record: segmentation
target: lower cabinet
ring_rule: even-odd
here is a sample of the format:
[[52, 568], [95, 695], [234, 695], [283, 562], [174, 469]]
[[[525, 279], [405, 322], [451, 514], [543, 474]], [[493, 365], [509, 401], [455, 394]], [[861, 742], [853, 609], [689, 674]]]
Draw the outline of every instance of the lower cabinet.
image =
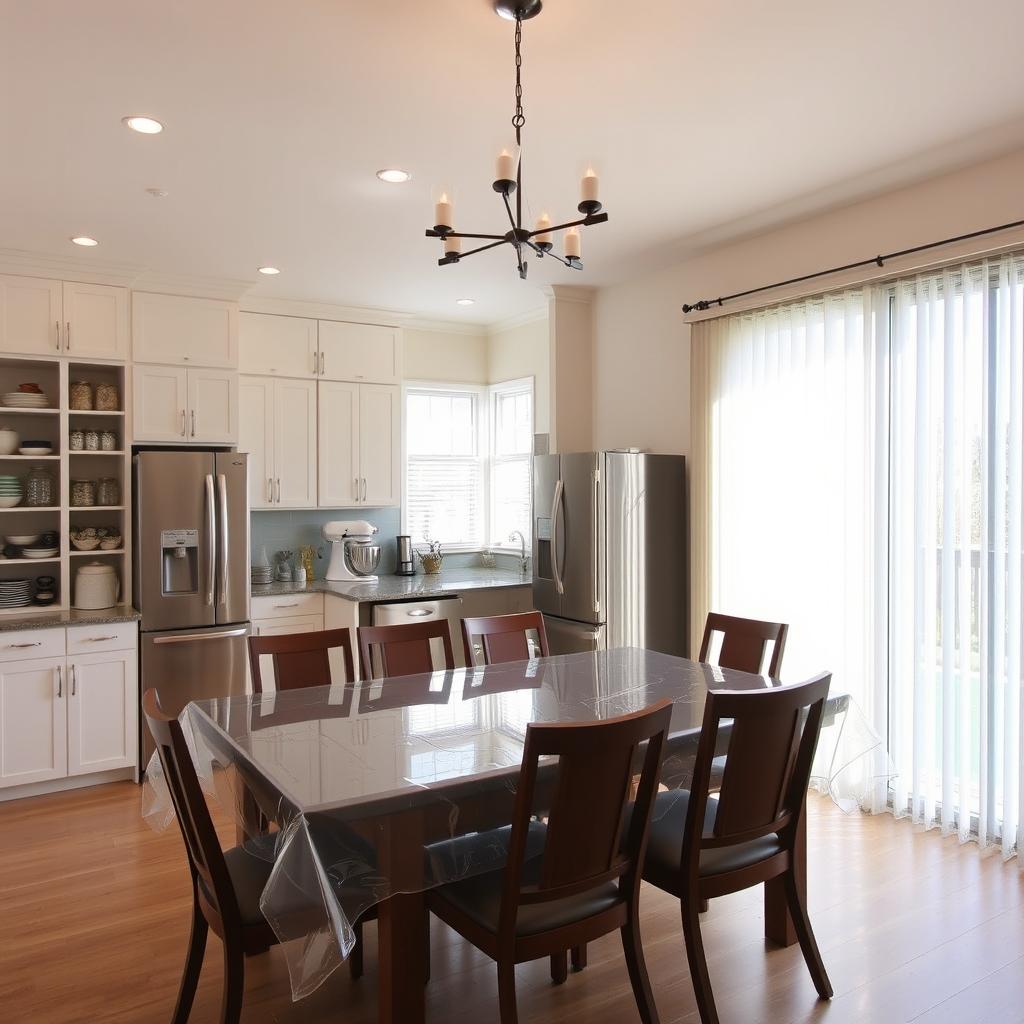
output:
[[[0, 652], [0, 788], [9, 788], [137, 766], [138, 728], [138, 704], [136, 628], [133, 623], [101, 627], [72, 627], [66, 640], [64, 629], [30, 630], [18, 633], [18, 642], [9, 644]], [[22, 654], [35, 650], [65, 655], [22, 659]], [[88, 653], [78, 653], [81, 647], [92, 648]]]

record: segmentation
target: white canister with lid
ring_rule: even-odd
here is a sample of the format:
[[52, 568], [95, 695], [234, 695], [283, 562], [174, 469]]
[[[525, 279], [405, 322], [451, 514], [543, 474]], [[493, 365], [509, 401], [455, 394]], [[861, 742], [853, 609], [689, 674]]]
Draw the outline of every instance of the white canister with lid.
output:
[[75, 577], [73, 608], [83, 610], [95, 610], [109, 608], [116, 605], [120, 592], [120, 583], [116, 570], [111, 566], [96, 561], [80, 567]]

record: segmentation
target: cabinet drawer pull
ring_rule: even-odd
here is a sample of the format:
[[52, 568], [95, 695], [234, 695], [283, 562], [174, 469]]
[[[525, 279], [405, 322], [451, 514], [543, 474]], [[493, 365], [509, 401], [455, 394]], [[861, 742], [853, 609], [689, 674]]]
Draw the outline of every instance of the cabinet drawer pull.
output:
[[299, 602], [292, 602], [294, 603], [276, 604], [272, 607], [276, 608], [286, 608], [299, 607]]
[[96, 643], [103, 642], [114, 641], [119, 638], [115, 635], [110, 635], [108, 636], [100, 636], [83, 638], [84, 641]]
[[38, 647], [41, 646], [41, 642], [26, 642], [22, 643], [13, 643], [7, 646], [13, 649], [18, 649]]

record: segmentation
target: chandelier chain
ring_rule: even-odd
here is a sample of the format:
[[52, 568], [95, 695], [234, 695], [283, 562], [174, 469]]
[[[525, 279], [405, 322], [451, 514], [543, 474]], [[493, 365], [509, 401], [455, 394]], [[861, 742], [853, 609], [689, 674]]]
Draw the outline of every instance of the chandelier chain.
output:
[[522, 23], [520, 16], [517, 12], [516, 18], [515, 41], [516, 87], [515, 86], [516, 106], [515, 112], [512, 122], [515, 128], [517, 145], [521, 145], [521, 129], [525, 123], [525, 116], [522, 104], [522, 83], [521, 79], [522, 57], [521, 53]]

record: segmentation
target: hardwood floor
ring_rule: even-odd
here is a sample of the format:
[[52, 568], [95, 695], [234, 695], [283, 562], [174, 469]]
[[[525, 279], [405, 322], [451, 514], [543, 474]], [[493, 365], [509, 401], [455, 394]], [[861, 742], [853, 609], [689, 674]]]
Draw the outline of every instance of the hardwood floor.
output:
[[[714, 901], [703, 921], [709, 965], [723, 1024], [793, 1024], [797, 1022], [953, 1024], [1024, 1022], [1024, 914], [1021, 907], [1024, 883], [1016, 865], [891, 819], [844, 815], [823, 798], [811, 797], [809, 823], [810, 909], [836, 998], [829, 1004], [819, 1002], [797, 947], [765, 950], [759, 890]], [[0, 1003], [3, 1020], [24, 1024], [168, 1024], [187, 941], [189, 899], [185, 860], [177, 828], [155, 835], [140, 818], [140, 790], [127, 782], [0, 805]], [[551, 986], [546, 959], [517, 969], [521, 1021], [556, 1024], [616, 1024], [638, 1020], [617, 936], [610, 936], [589, 947], [589, 968], [560, 987]], [[292, 1005], [281, 950], [248, 961], [244, 1022], [372, 1024], [375, 1018], [375, 925], [368, 925], [365, 977], [354, 984], [343, 969], [307, 1001]], [[494, 965], [435, 920], [428, 1020], [475, 1024], [497, 1020], [497, 989]], [[681, 941], [678, 907], [669, 897], [645, 886], [641, 903], [646, 957], [662, 1024], [698, 1021]], [[215, 1022], [220, 995], [221, 945], [211, 936], [192, 1023]]]

